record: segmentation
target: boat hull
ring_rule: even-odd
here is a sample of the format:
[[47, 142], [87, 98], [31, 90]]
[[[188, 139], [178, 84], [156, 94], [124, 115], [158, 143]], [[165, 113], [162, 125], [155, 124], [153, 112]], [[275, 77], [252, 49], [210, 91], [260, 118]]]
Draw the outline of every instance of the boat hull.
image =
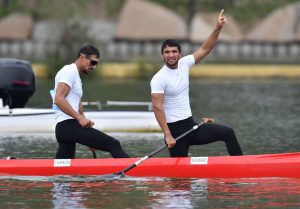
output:
[[[294, 153], [272, 154], [256, 155], [232, 156], [193, 157], [173, 158], [150, 158], [136, 167], [127, 172], [126, 175], [138, 177], [158, 177], [181, 178], [250, 178], [273, 177], [296, 178], [300, 178], [300, 151]], [[139, 160], [137, 158], [119, 159], [110, 159], [80, 159], [64, 160], [42, 159], [24, 159], [0, 160], [0, 175], [5, 176], [44, 176], [67, 175], [100, 175], [113, 174], [120, 171]]]

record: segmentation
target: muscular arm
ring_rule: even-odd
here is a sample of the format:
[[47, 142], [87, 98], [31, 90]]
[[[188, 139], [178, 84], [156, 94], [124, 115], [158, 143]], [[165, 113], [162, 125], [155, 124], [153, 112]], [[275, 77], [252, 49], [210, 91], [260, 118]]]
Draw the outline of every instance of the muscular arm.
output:
[[200, 48], [193, 53], [194, 59], [195, 59], [195, 63], [199, 63], [206, 55], [208, 55], [215, 45], [219, 36], [220, 33], [223, 27], [227, 22], [227, 21], [224, 15], [223, 16], [224, 10], [222, 10], [219, 15], [218, 19], [217, 24], [210, 36], [204, 41]]
[[170, 148], [174, 147], [174, 146], [176, 142], [172, 136], [170, 131], [167, 125], [165, 113], [163, 108], [163, 104], [164, 94], [160, 93], [152, 93], [151, 95], [153, 110], [156, 118], [164, 134], [165, 139], [168, 146]]
[[84, 116], [83, 108], [82, 101], [80, 101], [79, 108], [79, 113]]

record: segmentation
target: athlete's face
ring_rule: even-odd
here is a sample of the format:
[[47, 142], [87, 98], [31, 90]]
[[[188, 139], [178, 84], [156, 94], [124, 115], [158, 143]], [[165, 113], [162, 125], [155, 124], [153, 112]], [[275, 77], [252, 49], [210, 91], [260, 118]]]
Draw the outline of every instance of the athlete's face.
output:
[[96, 55], [81, 55], [84, 56], [83, 59], [83, 68], [82, 72], [85, 74], [88, 74], [95, 69], [96, 69], [97, 63], [98, 65], [99, 58], [96, 57]]
[[166, 46], [163, 50], [162, 56], [166, 64], [169, 68], [176, 69], [178, 66], [178, 61], [181, 55], [178, 48], [176, 46], [170, 47], [171, 46]]

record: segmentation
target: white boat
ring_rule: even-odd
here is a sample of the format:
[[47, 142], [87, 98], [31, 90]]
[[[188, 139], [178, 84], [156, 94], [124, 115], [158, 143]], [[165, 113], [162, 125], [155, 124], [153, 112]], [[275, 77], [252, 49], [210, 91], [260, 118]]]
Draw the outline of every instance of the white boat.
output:
[[[55, 122], [53, 109], [47, 109], [27, 108], [25, 107], [30, 97], [35, 93], [35, 77], [30, 61], [7, 58], [0, 58], [0, 133], [41, 132], [54, 132]], [[95, 124], [94, 128], [104, 131], [151, 131], [160, 129], [156, 120], [154, 114], [151, 110], [151, 102], [139, 102], [109, 101], [104, 105], [109, 106], [115, 105], [122, 106], [148, 106], [148, 111], [105, 111], [101, 110], [101, 102], [84, 102], [83, 105], [94, 105], [98, 107], [97, 110], [85, 112], [86, 117], [93, 120]]]
[[[26, 108], [15, 108], [1, 107], [0, 105], [0, 133], [21, 133], [36, 132], [54, 132], [55, 125], [54, 110], [50, 109]], [[129, 131], [155, 131], [159, 130], [159, 126], [155, 118], [153, 111], [118, 111], [95, 110], [91, 111], [86, 111], [85, 113], [86, 117], [94, 121], [95, 123], [94, 128], [98, 129], [102, 131], [120, 131], [124, 132]], [[110, 105], [125, 105], [129, 106], [144, 105], [149, 105], [149, 102], [130, 102], [108, 101], [107, 104]], [[85, 103], [90, 105], [92, 103]], [[94, 103], [95, 105], [100, 103]]]

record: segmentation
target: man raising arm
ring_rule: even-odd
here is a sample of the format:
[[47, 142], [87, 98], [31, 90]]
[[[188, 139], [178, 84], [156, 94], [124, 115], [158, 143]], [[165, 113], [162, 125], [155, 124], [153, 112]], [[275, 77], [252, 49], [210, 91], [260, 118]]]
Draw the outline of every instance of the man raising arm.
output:
[[161, 48], [161, 55], [165, 63], [161, 70], [154, 75], [151, 81], [151, 96], [154, 113], [157, 120], [164, 134], [165, 139], [172, 157], [187, 156], [189, 147], [191, 145], [198, 145], [205, 144], [221, 140], [225, 142], [230, 155], [243, 155], [233, 130], [230, 128], [222, 125], [214, 124], [208, 124], [208, 122], [212, 122], [214, 120], [207, 118], [204, 119], [205, 124], [195, 131], [183, 138], [178, 143], [173, 139], [191, 128], [196, 124], [192, 117], [189, 98], [189, 70], [194, 64], [198, 63], [212, 50], [216, 43], [219, 35], [223, 27], [227, 22], [222, 10], [219, 15], [215, 29], [207, 39], [201, 46], [201, 47], [192, 54], [181, 58], [181, 48], [179, 44], [176, 40], [169, 39], [164, 41]]

